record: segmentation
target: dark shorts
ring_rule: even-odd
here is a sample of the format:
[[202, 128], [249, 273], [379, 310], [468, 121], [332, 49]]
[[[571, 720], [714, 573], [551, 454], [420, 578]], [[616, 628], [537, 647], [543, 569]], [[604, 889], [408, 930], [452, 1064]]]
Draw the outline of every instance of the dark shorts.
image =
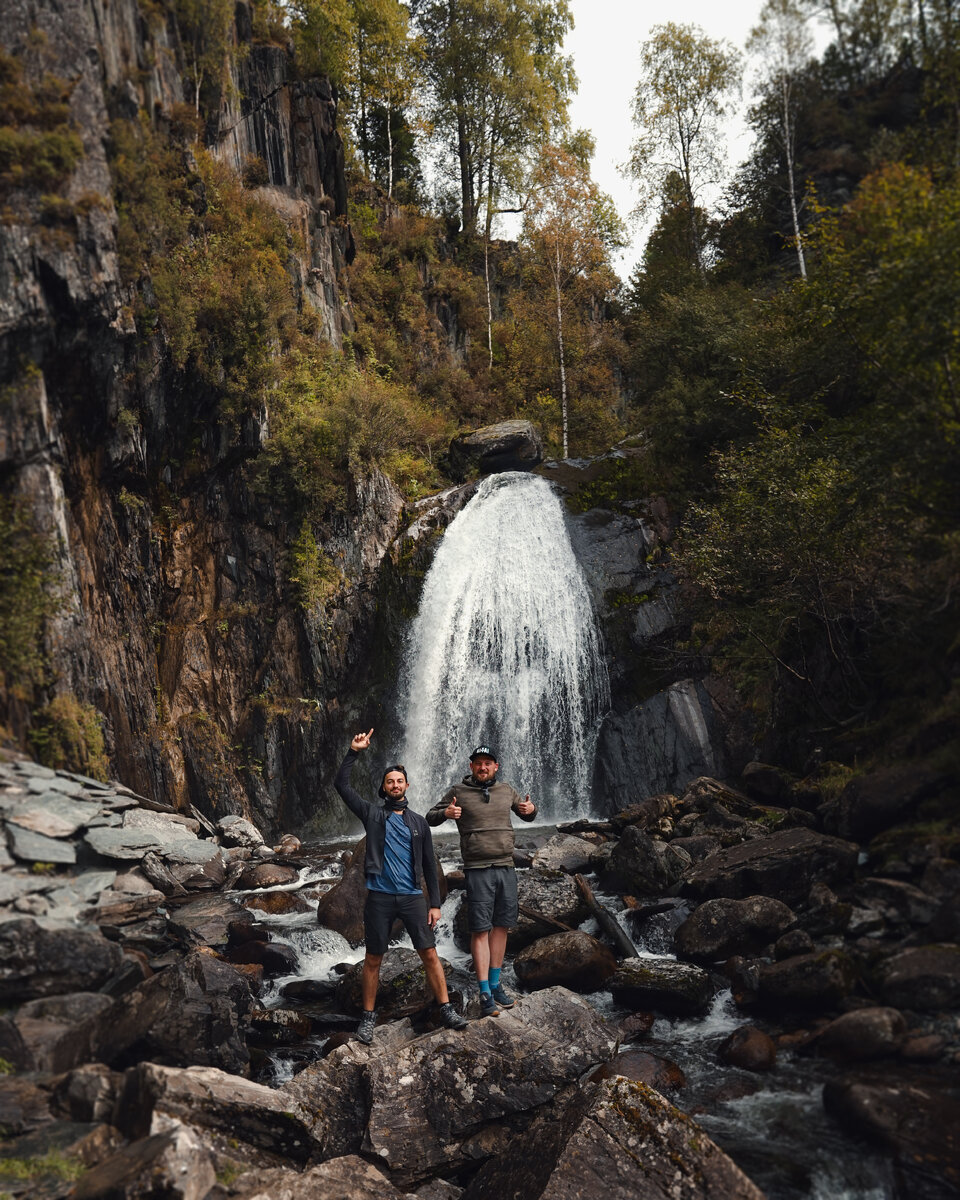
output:
[[518, 901], [516, 869], [512, 866], [474, 868], [465, 870], [469, 932], [483, 932], [495, 927], [513, 928], [518, 922]]
[[433, 948], [435, 944], [435, 937], [427, 922], [428, 914], [426, 900], [422, 894], [398, 895], [368, 890], [364, 911], [365, 948], [372, 955], [383, 955], [387, 949], [393, 924], [399, 917], [410, 937], [414, 947], [417, 951]]

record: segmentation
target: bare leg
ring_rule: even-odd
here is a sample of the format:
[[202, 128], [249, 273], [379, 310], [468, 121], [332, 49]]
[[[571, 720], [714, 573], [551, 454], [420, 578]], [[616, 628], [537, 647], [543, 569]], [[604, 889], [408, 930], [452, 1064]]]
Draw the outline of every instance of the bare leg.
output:
[[382, 955], [373, 955], [367, 952], [364, 958], [361, 981], [362, 1004], [364, 1010], [371, 1011], [375, 1009]]
[[506, 927], [493, 927], [489, 933], [489, 967], [499, 968], [503, 965], [507, 943], [508, 931]]
[[488, 979], [491, 962], [491, 930], [471, 933], [471, 952], [478, 982], [483, 982]]
[[447, 1004], [449, 999], [445, 977], [441, 962], [434, 947], [418, 951], [425, 970], [428, 982], [438, 1004]]

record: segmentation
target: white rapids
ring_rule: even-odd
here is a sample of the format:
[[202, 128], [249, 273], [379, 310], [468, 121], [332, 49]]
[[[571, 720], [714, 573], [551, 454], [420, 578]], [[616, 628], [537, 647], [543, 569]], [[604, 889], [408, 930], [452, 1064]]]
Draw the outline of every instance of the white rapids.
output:
[[559, 499], [545, 480], [527, 473], [509, 472], [488, 477], [446, 530], [425, 581], [419, 612], [408, 633], [401, 693], [406, 724], [404, 756], [412, 788], [423, 808], [435, 802], [449, 785], [467, 773], [470, 748], [484, 742], [497, 750], [502, 777], [539, 804], [539, 819], [557, 820], [588, 812], [597, 731], [610, 697], [598, 626], [582, 571], [574, 555]]

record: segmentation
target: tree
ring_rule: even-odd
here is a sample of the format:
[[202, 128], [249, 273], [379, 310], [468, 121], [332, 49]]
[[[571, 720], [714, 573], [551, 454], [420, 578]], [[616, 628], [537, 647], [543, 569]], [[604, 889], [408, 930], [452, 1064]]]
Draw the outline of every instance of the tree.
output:
[[416, 22], [424, 42], [429, 90], [429, 114], [443, 165], [454, 165], [459, 184], [461, 229], [474, 233], [481, 210], [485, 205], [487, 231], [497, 209], [500, 195], [520, 186], [525, 159], [552, 129], [565, 121], [567, 98], [575, 83], [571, 62], [560, 53], [564, 35], [572, 25], [567, 0], [427, 0], [416, 11]]
[[668, 173], [675, 172], [680, 178], [688, 214], [688, 233], [691, 261], [702, 274], [704, 267], [697, 215], [699, 194], [704, 185], [718, 180], [722, 164], [720, 120], [727, 110], [727, 98], [739, 91], [739, 54], [729, 43], [713, 41], [698, 26], [669, 23], [654, 27], [653, 36], [642, 45], [642, 67], [633, 102], [633, 119], [641, 134], [633, 145], [627, 170], [638, 182], [641, 193], [638, 212], [642, 213], [662, 195]]
[[753, 29], [747, 43], [747, 50], [760, 56], [768, 73], [766, 83], [775, 97], [778, 111], [779, 141], [787, 165], [788, 193], [795, 246], [801, 277], [807, 277], [802, 234], [799, 222], [794, 167], [796, 156], [796, 124], [797, 104], [795, 89], [797, 79], [811, 57], [813, 42], [804, 14], [795, 0], [766, 0], [758, 25]]
[[212, 80], [219, 82], [223, 80], [226, 70], [229, 33], [233, 22], [234, 4], [229, 0], [176, 0], [174, 10], [176, 23], [188, 77], [193, 85], [195, 110], [199, 116], [200, 98], [204, 84]]
[[[568, 396], [567, 363], [564, 329], [568, 293], [576, 282], [586, 283], [586, 292], [601, 293], [610, 286], [608, 254], [611, 249], [625, 244], [622, 226], [610, 202], [590, 179], [588, 161], [569, 146], [547, 146], [541, 153], [537, 170], [532, 181], [533, 189], [524, 217], [523, 238], [530, 251], [549, 279], [552, 288], [557, 360], [560, 381], [563, 458], [568, 457]], [[577, 148], [593, 147], [581, 134]]]

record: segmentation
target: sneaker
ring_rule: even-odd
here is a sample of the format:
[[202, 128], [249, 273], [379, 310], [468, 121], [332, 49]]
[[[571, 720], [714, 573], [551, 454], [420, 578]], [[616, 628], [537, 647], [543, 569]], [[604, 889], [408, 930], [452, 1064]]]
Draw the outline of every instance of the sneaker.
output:
[[439, 1016], [442, 1027], [455, 1030], [461, 1030], [466, 1028], [468, 1023], [464, 1017], [454, 1009], [451, 1003], [448, 1002], [439, 1006]]
[[359, 1041], [365, 1044], [371, 1044], [376, 1023], [377, 1016], [376, 1011], [365, 1011], [363, 1013], [356, 1032], [356, 1036]]
[[501, 1009], [508, 1009], [514, 1006], [515, 1000], [506, 992], [502, 986], [498, 984], [492, 991], [493, 998], [497, 1006]]
[[485, 992], [480, 992], [481, 1017], [494, 1016], [499, 1016], [499, 1009], [495, 1000], [492, 994]]

